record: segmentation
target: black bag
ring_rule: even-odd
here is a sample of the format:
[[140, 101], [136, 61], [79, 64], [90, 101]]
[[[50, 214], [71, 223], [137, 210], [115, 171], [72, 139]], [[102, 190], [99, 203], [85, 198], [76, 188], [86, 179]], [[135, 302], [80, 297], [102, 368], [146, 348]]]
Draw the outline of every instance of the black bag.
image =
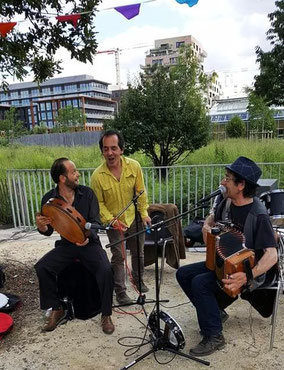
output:
[[185, 236], [189, 239], [190, 239], [192, 245], [192, 247], [195, 242], [200, 242], [198, 243], [204, 244], [202, 232], [202, 228], [204, 223], [204, 219], [200, 219], [196, 218], [187, 226], [185, 227], [183, 231]]
[[0, 267], [0, 289], [4, 287], [5, 279], [5, 275], [2, 269], [1, 270], [1, 265]]
[[18, 296], [13, 294], [7, 293], [1, 293], [4, 294], [8, 299], [8, 303], [4, 306], [0, 308], [0, 312], [2, 312], [7, 313], [12, 312], [18, 308], [20, 308], [19, 307], [21, 303], [21, 298]]

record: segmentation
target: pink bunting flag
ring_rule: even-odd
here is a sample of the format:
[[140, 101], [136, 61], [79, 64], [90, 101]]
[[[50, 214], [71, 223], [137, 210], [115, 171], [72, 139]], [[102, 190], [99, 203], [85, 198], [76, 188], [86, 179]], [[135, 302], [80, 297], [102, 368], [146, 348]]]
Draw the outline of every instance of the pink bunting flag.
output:
[[81, 15], [79, 14], [70, 14], [72, 15], [57, 16], [56, 19], [60, 22], [68, 22], [68, 21], [72, 23], [75, 29], [77, 27], [78, 21], [81, 17]]
[[125, 6], [115, 7], [113, 8], [120, 13], [128, 19], [128, 20], [131, 19], [139, 14], [140, 8], [140, 3], [136, 4], [128, 5]]

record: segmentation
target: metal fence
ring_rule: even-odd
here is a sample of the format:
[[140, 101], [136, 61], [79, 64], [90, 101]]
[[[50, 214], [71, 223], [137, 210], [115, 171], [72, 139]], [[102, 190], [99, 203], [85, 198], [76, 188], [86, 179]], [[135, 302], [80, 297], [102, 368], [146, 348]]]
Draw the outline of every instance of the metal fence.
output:
[[[225, 164], [216, 164], [212, 165], [203, 165], [160, 167], [143, 167], [144, 178], [150, 204], [161, 203], [175, 203], [179, 209], [180, 213], [184, 213], [194, 208], [197, 201], [206, 195], [217, 189], [224, 174], [224, 170]], [[7, 170], [7, 175], [9, 194], [13, 219], [14, 227], [25, 228], [29, 228], [34, 227], [35, 214], [40, 210], [41, 199], [44, 194], [54, 186], [49, 170], [45, 169], [25, 169], [21, 170]], [[284, 188], [284, 162], [280, 163], [258, 163], [263, 170], [262, 178], [269, 179], [276, 179], [278, 182], [278, 188]], [[79, 169], [81, 176], [80, 183], [84, 185], [89, 185], [91, 176], [93, 172], [94, 168], [85, 168]], [[189, 212], [183, 219], [183, 224], [188, 224], [190, 220], [197, 216], [204, 217], [207, 213], [209, 209], [203, 209], [200, 211]]]

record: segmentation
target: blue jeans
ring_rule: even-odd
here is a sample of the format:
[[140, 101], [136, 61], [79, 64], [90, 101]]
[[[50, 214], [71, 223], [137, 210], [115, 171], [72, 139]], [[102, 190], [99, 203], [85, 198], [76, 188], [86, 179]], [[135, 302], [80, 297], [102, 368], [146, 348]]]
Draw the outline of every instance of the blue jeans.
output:
[[179, 268], [176, 274], [176, 278], [184, 292], [196, 308], [198, 321], [201, 331], [201, 335], [206, 336], [217, 335], [222, 332], [222, 324], [220, 316], [220, 312], [216, 297], [217, 290], [219, 289], [217, 284], [215, 272], [210, 270], [205, 266], [205, 262], [199, 262], [184, 266]]

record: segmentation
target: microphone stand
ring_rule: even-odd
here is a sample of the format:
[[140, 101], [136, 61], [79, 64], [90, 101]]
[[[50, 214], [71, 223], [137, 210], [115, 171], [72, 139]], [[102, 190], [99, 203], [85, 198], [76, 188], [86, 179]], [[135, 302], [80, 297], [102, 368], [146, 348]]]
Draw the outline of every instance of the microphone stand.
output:
[[[135, 208], [135, 219], [136, 233], [130, 235], [124, 238], [114, 242], [108, 245], [110, 247], [126, 241], [132, 237], [136, 237], [137, 258], [138, 274], [138, 285], [139, 295], [136, 302], [130, 303], [116, 305], [111, 306], [115, 308], [139, 304], [141, 305], [146, 316], [147, 316], [143, 306], [146, 303], [155, 303], [155, 300], [146, 300], [146, 295], [141, 293], [141, 275], [140, 256], [139, 239], [139, 235], [146, 231], [143, 229], [139, 231], [139, 226], [138, 222], [139, 214], [137, 206], [137, 201], [140, 196], [145, 192], [142, 190], [132, 198], [132, 200], [126, 205], [110, 223], [106, 228], [106, 230], [111, 229], [116, 229], [112, 226], [118, 218], [133, 204]], [[163, 302], [169, 302], [169, 300], [163, 300]]]
[[[156, 310], [155, 323], [156, 327], [153, 331], [153, 335], [151, 339], [152, 349], [142, 355], [127, 365], [120, 370], [126, 370], [133, 366], [149, 355], [156, 352], [160, 350], [165, 350], [177, 355], [193, 360], [208, 366], [210, 365], [210, 362], [200, 359], [189, 354], [182, 353], [172, 345], [169, 341], [169, 328], [167, 327], [163, 333], [161, 330], [160, 325], [161, 315], [160, 306], [160, 302], [163, 302], [159, 298], [160, 291], [159, 284], [159, 277], [158, 254], [158, 243], [157, 232], [158, 228], [163, 227], [165, 224], [183, 217], [186, 215], [202, 208], [208, 207], [208, 201], [206, 202], [202, 201], [202, 203], [196, 207], [168, 219], [159, 222], [151, 226], [151, 230], [155, 231], [154, 232], [155, 248], [155, 275], [156, 305]], [[124, 241], [132, 237], [137, 236], [146, 231], [147, 230], [141, 230], [127, 237], [122, 240]], [[119, 241], [106, 245], [107, 248], [112, 246], [122, 241]]]

